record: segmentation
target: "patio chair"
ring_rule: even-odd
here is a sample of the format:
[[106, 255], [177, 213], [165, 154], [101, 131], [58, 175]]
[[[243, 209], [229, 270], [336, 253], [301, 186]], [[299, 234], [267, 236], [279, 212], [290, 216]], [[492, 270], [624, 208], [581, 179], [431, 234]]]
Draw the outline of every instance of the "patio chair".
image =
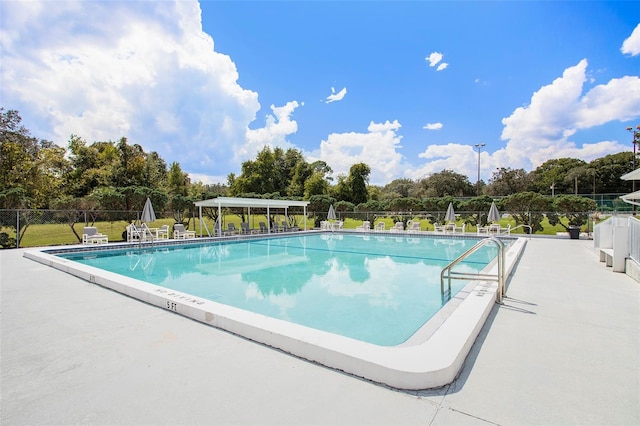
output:
[[169, 237], [169, 225], [162, 225], [156, 232], [156, 238], [161, 239], [168, 239]]
[[241, 224], [241, 233], [244, 234], [251, 234], [255, 232], [250, 228], [250, 227], [249, 223], [243, 222]]
[[174, 234], [174, 239], [184, 239], [195, 238], [195, 231], [190, 231], [185, 229], [184, 225], [180, 223], [176, 223], [175, 225], [174, 223], [174, 229], [173, 236]]
[[84, 227], [83, 231], [82, 242], [84, 244], [93, 244], [108, 243], [108, 238], [106, 235], [99, 233], [96, 227]]
[[362, 224], [362, 225], [356, 227], [356, 230], [359, 231], [369, 231], [370, 229], [370, 221], [364, 221]]
[[396, 222], [393, 227], [390, 228], [390, 232], [397, 232], [404, 231], [404, 226], [403, 222]]
[[141, 240], [143, 236], [143, 233], [141, 229], [139, 229], [133, 222], [126, 226], [127, 234], [127, 242], [136, 242]]
[[381, 231], [385, 231], [385, 226], [386, 228], [385, 222], [380, 221], [380, 222], [377, 223], [376, 226], [375, 230], [379, 232]]
[[260, 233], [267, 233], [268, 231], [268, 229], [265, 222], [259, 222]]
[[233, 223], [228, 223], [228, 230], [224, 232], [224, 235], [233, 235], [237, 233], [239, 231], [235, 228], [235, 224]]
[[421, 230], [421, 226], [419, 221], [409, 221], [407, 229], [407, 232], [420, 232]]
[[454, 233], [456, 230], [456, 224], [453, 222], [451, 222], [444, 225], [444, 232], [447, 233], [449, 232]]

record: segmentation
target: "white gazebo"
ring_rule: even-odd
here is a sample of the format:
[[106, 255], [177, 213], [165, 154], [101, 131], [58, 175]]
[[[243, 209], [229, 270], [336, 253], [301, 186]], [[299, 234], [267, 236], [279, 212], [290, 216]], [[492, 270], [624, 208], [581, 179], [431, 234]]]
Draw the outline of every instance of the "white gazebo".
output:
[[[636, 191], [629, 194], [622, 196], [621, 199], [625, 202], [636, 206], [640, 206], [640, 191]], [[640, 181], [640, 168], [621, 176], [621, 180], [632, 181]], [[635, 184], [634, 187], [635, 190]]]
[[[222, 216], [222, 207], [240, 207], [248, 209], [248, 216], [251, 217], [251, 208], [259, 208], [267, 210], [267, 217], [269, 217], [271, 210], [275, 209], [280, 210], [284, 210], [285, 217], [289, 207], [303, 207], [304, 223], [303, 229], [306, 230], [306, 208], [310, 202], [306, 201], [287, 200], [271, 199], [247, 198], [223, 197], [218, 197], [211, 199], [195, 202], [195, 205], [199, 208], [200, 230], [200, 236], [202, 236], [203, 227], [202, 212], [202, 207], [210, 207], [218, 209], [218, 221]], [[267, 220], [268, 232], [271, 233], [271, 225], [269, 220]], [[221, 223], [217, 225], [221, 228]], [[206, 233], [210, 235], [208, 229]]]

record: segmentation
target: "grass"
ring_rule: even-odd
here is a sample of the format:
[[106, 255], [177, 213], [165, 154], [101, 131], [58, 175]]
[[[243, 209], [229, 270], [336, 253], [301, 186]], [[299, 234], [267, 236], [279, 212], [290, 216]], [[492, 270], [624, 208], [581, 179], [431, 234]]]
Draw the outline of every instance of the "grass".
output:
[[[20, 243], [20, 247], [34, 247], [76, 244], [80, 243], [68, 224], [32, 224], [27, 229]], [[123, 241], [122, 234], [128, 224], [124, 221], [116, 221], [112, 222], [97, 222], [92, 224], [102, 233], [107, 235], [110, 242]], [[567, 231], [560, 225], [551, 226], [546, 218], [542, 222], [544, 230], [535, 234], [542, 235], [553, 235]], [[347, 218], [344, 221], [343, 229], [353, 229], [362, 224], [363, 220]], [[395, 224], [391, 217], [383, 217], [371, 222], [371, 228], [375, 230], [375, 224], [381, 221], [385, 223], [385, 229], [389, 229]], [[267, 222], [267, 218], [262, 215], [252, 215], [250, 224], [252, 228], [259, 228], [259, 222]], [[171, 227], [174, 222], [173, 218], [161, 219], [149, 224], [150, 227], [159, 227], [166, 224]], [[223, 223], [234, 223], [239, 230], [241, 219], [236, 215], [226, 215]], [[420, 221], [422, 231], [434, 231], [434, 225], [429, 221], [424, 219]], [[513, 229], [517, 226], [514, 220], [509, 217], [501, 219], [500, 224], [502, 228], [510, 224]], [[4, 227], [0, 232], [7, 232], [10, 238], [15, 238], [15, 229]], [[200, 227], [197, 220], [191, 222], [190, 227], [199, 235]], [[76, 223], [74, 227], [81, 238], [84, 224]], [[213, 221], [209, 219], [203, 220], [211, 233], [214, 228]], [[476, 226], [466, 226], [466, 233], [476, 234]], [[306, 222], [308, 230], [314, 228], [316, 223], [308, 218]], [[511, 233], [516, 235], [525, 233], [525, 228], [518, 228]], [[302, 217], [298, 217], [297, 222], [301, 228], [304, 222]], [[202, 234], [207, 234], [204, 226]], [[583, 226], [583, 231], [587, 228]], [[463, 224], [459, 221], [458, 225]]]

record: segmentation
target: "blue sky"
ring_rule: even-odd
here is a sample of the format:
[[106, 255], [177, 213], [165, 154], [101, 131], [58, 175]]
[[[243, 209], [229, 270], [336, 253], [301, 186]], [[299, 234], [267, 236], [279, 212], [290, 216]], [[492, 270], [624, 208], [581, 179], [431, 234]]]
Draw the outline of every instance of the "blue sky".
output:
[[550, 158], [571, 157], [588, 160], [631, 149], [631, 136], [624, 128], [640, 124], [640, 8], [637, 2], [470, 2], [190, 1], [1, 1], [1, 106], [19, 111], [32, 134], [66, 146], [72, 133], [90, 142], [125, 137], [149, 151], [157, 151], [168, 162], [177, 161], [193, 180], [224, 183], [229, 172], [239, 174], [242, 161], [252, 159], [263, 146], [301, 149], [308, 161], [325, 160], [337, 173], [347, 173], [352, 163], [365, 162], [372, 168], [371, 183], [385, 184], [396, 178], [418, 179], [447, 168], [468, 176], [471, 182], [477, 181], [478, 153], [474, 144], [486, 143], [481, 152], [481, 178], [487, 181], [497, 167], [525, 168], [528, 172]]

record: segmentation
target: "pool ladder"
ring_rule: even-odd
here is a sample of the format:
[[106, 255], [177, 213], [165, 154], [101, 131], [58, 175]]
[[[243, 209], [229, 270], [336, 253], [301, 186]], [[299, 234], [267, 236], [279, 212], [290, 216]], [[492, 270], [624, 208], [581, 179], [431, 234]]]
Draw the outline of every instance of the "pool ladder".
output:
[[[496, 298], [497, 303], [501, 304], [505, 293], [505, 244], [499, 239], [495, 237], [489, 237], [481, 240], [468, 250], [450, 263], [441, 271], [441, 295], [443, 303], [451, 299], [451, 279], [471, 280], [494, 281], [498, 283], [498, 290]], [[497, 275], [491, 274], [464, 272], [459, 272], [453, 271], [453, 267], [460, 263], [469, 256], [484, 246], [491, 243], [495, 244], [498, 250], [497, 263]], [[448, 284], [447, 290], [445, 290], [445, 279]]]

